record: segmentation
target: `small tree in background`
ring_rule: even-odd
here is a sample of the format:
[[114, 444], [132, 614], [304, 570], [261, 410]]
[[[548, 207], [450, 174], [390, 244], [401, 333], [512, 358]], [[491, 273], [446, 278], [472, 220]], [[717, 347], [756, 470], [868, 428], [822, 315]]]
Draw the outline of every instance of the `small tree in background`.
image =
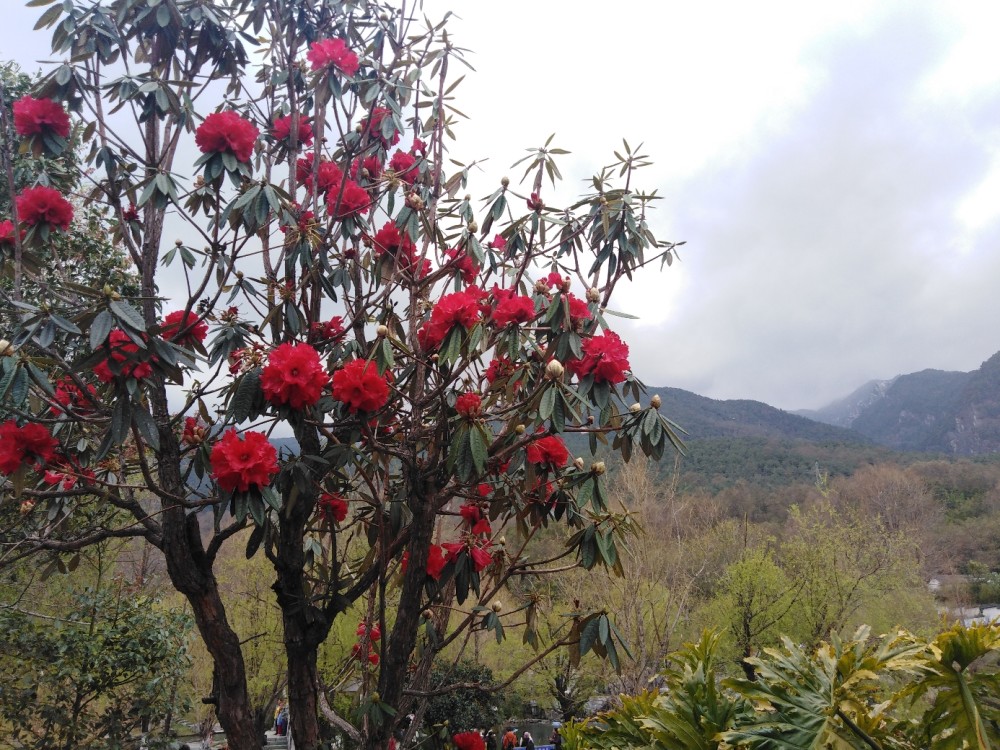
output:
[[[605, 319], [617, 284], [647, 265], [672, 261], [674, 245], [656, 240], [645, 216], [654, 197], [633, 184], [647, 157], [627, 145], [592, 181], [592, 191], [567, 208], [548, 206], [542, 188], [560, 177], [550, 140], [525, 156], [523, 194], [505, 178], [481, 203], [464, 194], [470, 170], [445, 156], [456, 123], [451, 68], [464, 62], [441, 24], [420, 26], [389, 5], [328, 0], [118, 0], [109, 3], [72, 0], [47, 7], [39, 26], [53, 28], [53, 52], [65, 58], [33, 93], [13, 103], [14, 129], [27, 148], [53, 154], [65, 149], [63, 106], [80, 117], [87, 169], [70, 189], [101, 212], [140, 280], [137, 294], [106, 284], [55, 279], [50, 299], [27, 298], [25, 286], [72, 224], [74, 207], [59, 190], [40, 185], [19, 190], [9, 219], [13, 286], [4, 299], [20, 314], [10, 348], [0, 362], [0, 471], [25, 514], [19, 548], [68, 554], [109, 537], [141, 537], [162, 551], [171, 583], [187, 599], [214, 666], [213, 702], [233, 750], [257, 747], [243, 651], [224, 605], [214, 567], [224, 544], [240, 535], [247, 554], [269, 558], [282, 622], [292, 733], [303, 750], [318, 747], [324, 696], [316, 656], [336, 620], [355, 606], [365, 613], [344, 671], [354, 670], [360, 689], [353, 726], [327, 710], [326, 716], [366, 748], [384, 747], [407, 714], [423, 710], [435, 654], [460, 647], [474, 628], [503, 640], [512, 627], [543, 656], [567, 645], [574, 661], [592, 651], [618, 667], [627, 648], [608, 612], [578, 609], [544, 642], [536, 627], [540, 598], [499, 599], [510, 579], [555, 575], [571, 566], [621, 572], [619, 549], [634, 523], [607, 504], [603, 463], [571, 457], [563, 436], [573, 434], [631, 457], [635, 451], [657, 458], [678, 441], [656, 398], [641, 406], [641, 384], [631, 375], [627, 348]], [[73, 522], [89, 507], [128, 512], [129, 523], [89, 525]], [[547, 529], [564, 535], [559, 550], [543, 559], [529, 556], [532, 543]], [[293, 436], [296, 450], [277, 450], [271, 437]]]

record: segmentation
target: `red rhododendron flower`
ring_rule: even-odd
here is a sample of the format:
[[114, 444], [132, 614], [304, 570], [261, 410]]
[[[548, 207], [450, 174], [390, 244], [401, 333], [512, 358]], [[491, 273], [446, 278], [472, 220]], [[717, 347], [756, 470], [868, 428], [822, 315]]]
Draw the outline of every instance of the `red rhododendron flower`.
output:
[[44, 185], [23, 190], [16, 198], [16, 205], [19, 219], [22, 223], [32, 226], [45, 223], [67, 230], [73, 218], [73, 207], [58, 190]]
[[513, 372], [513, 365], [507, 356], [499, 359], [496, 358], [492, 359], [485, 373], [486, 380], [492, 385], [497, 379], [509, 377]]
[[359, 60], [357, 55], [348, 48], [344, 40], [337, 38], [316, 41], [310, 47], [307, 53], [307, 58], [312, 66], [312, 70], [316, 71], [329, 67], [334, 67], [348, 76], [354, 76], [359, 68]]
[[129, 222], [138, 221], [140, 218], [139, 212], [137, 208], [134, 204], [130, 204], [122, 211], [122, 217], [124, 221]]
[[354, 160], [351, 167], [351, 177], [360, 183], [373, 183], [378, 180], [383, 170], [382, 164], [376, 155], [369, 155], [363, 158], [360, 157]]
[[498, 327], [505, 327], [509, 325], [529, 322], [536, 317], [535, 304], [529, 296], [515, 295], [499, 301], [496, 308], [491, 315], [491, 321]]
[[[289, 143], [291, 142], [291, 135], [292, 119], [291, 114], [274, 119], [271, 129], [271, 134], [275, 139]], [[313, 143], [314, 134], [308, 117], [304, 116], [300, 116], [298, 121], [297, 136], [297, 146], [309, 146]]]
[[[104, 346], [109, 351], [109, 358], [101, 361], [94, 368], [94, 372], [98, 379], [105, 383], [113, 381], [117, 375], [141, 380], [152, 375], [152, 367], [148, 361], [136, 361], [136, 356], [140, 350], [139, 346], [121, 329], [112, 329]], [[112, 369], [111, 362], [116, 363], [116, 368]]]
[[499, 234], [496, 234], [493, 239], [488, 243], [489, 247], [498, 251], [503, 251], [506, 244], [506, 240]]
[[430, 549], [426, 569], [427, 575], [436, 580], [440, 580], [443, 571], [449, 561], [446, 549], [440, 545], [432, 545]]
[[325, 322], [316, 322], [312, 324], [310, 331], [315, 338], [324, 341], [335, 339], [344, 335], [345, 331], [342, 316], [336, 316]]
[[469, 553], [476, 571], [480, 572], [490, 565], [492, 561], [492, 554], [486, 548], [479, 546], [470, 546]]
[[[15, 244], [15, 228], [13, 222], [10, 220], [0, 221], [0, 247], [8, 246], [13, 247]], [[25, 235], [25, 231], [23, 229], [20, 233], [20, 238], [23, 239]]]
[[69, 490], [76, 486], [79, 480], [83, 479], [87, 485], [97, 477], [91, 469], [82, 469], [77, 463], [62, 456], [56, 456], [51, 466], [46, 469], [43, 476], [43, 481], [49, 485], [59, 485], [64, 490]]
[[482, 401], [480, 396], [475, 393], [463, 393], [458, 396], [456, 400], [456, 410], [460, 416], [468, 418], [474, 418], [480, 416], [482, 405]]
[[482, 535], [487, 536], [492, 533], [492, 529], [488, 519], [484, 517], [478, 520], [472, 527], [471, 532], [474, 535]]
[[[337, 185], [329, 191], [327, 195], [328, 210], [333, 213], [336, 209], [335, 218], [342, 219], [360, 213], [371, 205], [372, 201], [371, 197], [367, 191], [352, 180], [346, 180], [342, 193]], [[339, 193], [339, 206], [337, 204]]]
[[209, 432], [209, 428], [200, 418], [190, 416], [185, 418], [184, 426], [181, 440], [183, 444], [190, 445], [197, 445], [202, 443], [208, 436]]
[[[343, 179], [343, 172], [334, 162], [321, 158], [317, 171], [317, 189], [319, 193], [325, 193], [340, 185]], [[296, 161], [296, 179], [304, 185], [306, 189], [311, 191], [313, 186], [313, 154], [307, 154]]]
[[377, 256], [387, 253], [395, 256], [401, 252], [406, 253], [415, 253], [415, 247], [408, 234], [401, 232], [394, 222], [387, 222], [375, 235], [372, 239], [374, 250]]
[[208, 332], [208, 327], [204, 320], [200, 320], [198, 315], [192, 312], [185, 313], [182, 309], [167, 314], [161, 327], [161, 334], [164, 339], [172, 341], [181, 346], [189, 346], [195, 342], [200, 343], [204, 341]]
[[536, 440], [527, 447], [526, 458], [528, 462], [548, 468], [558, 468], [566, 465], [569, 457], [568, 449], [562, 439], [556, 435], [550, 435]]
[[245, 432], [241, 438], [234, 427], [227, 431], [223, 436], [212, 448], [210, 459], [213, 475], [222, 490], [246, 492], [253, 486], [259, 489], [268, 485], [273, 475], [278, 473], [277, 451], [264, 433], [252, 431]]
[[16, 131], [19, 135], [29, 137], [39, 135], [53, 134], [66, 139], [70, 132], [70, 120], [68, 115], [60, 104], [48, 98], [37, 99], [27, 95], [13, 103], [14, 126]]
[[375, 411], [387, 403], [390, 392], [388, 378], [379, 374], [377, 366], [373, 362], [363, 359], [355, 359], [333, 374], [333, 397], [348, 406], [350, 412], [365, 411]]
[[583, 359], [574, 359], [567, 362], [567, 368], [574, 374], [581, 378], [592, 374], [595, 382], [619, 383], [625, 381], [625, 372], [630, 369], [628, 358], [629, 352], [628, 346], [612, 331], [586, 339], [582, 343]]
[[473, 731], [454, 734], [452, 739], [458, 750], [486, 750], [485, 740], [479, 732]]
[[394, 127], [388, 135], [385, 133], [384, 124], [387, 118], [391, 120], [392, 114], [391, 110], [381, 107], [377, 107], [372, 110], [371, 114], [361, 120], [362, 130], [367, 132], [382, 143], [383, 147], [387, 148], [398, 143], [401, 135]]
[[479, 301], [481, 294], [477, 288], [473, 288], [443, 296], [433, 308], [430, 319], [421, 330], [423, 332], [421, 344], [425, 351], [431, 351], [439, 346], [454, 326], [459, 325], [467, 330], [472, 328], [479, 320]]
[[265, 398], [272, 404], [278, 406], [288, 405], [293, 409], [300, 410], [313, 405], [319, 401], [323, 388], [329, 383], [329, 376], [320, 361], [319, 353], [310, 345], [285, 343], [280, 345], [271, 352], [261, 374], [260, 381]]
[[325, 520], [330, 521], [342, 522], [346, 519], [348, 512], [348, 503], [342, 496], [329, 493], [323, 493], [319, 499], [319, 510], [321, 515]]
[[534, 211], [539, 212], [544, 209], [544, 203], [539, 194], [534, 191], [526, 201], [528, 208]]
[[53, 414], [59, 415], [65, 410], [71, 408], [79, 414], [91, 413], [97, 398], [97, 392], [94, 386], [87, 384], [87, 397], [84, 393], [70, 377], [66, 375], [55, 386], [52, 400], [63, 408], [52, 407]]
[[249, 160], [259, 133], [258, 128], [235, 112], [226, 111], [209, 114], [196, 130], [195, 137], [198, 148], [204, 153], [232, 153], [238, 161], [245, 162]]
[[461, 517], [471, 525], [473, 525], [482, 518], [482, 513], [478, 505], [472, 503], [462, 504], [459, 510]]
[[568, 303], [571, 322], [575, 325], [591, 318], [591, 313], [586, 302], [568, 293], [564, 295]]
[[565, 280], [563, 276], [559, 272], [553, 271], [546, 275], [546, 276], [538, 282], [544, 285], [550, 289], [554, 288], [558, 289], [561, 288]]
[[400, 151], [396, 151], [391, 158], [388, 164], [388, 169], [393, 171], [399, 179], [412, 186], [419, 175], [417, 167], [417, 158], [411, 154]]
[[468, 285], [474, 283], [480, 270], [474, 259], [464, 251], [456, 248], [445, 251], [445, 256], [451, 260], [449, 264], [455, 271], [459, 272], [464, 283]]
[[45, 426], [37, 423], [28, 423], [19, 428], [14, 419], [9, 419], [0, 426], [0, 473], [8, 475], [16, 471], [25, 462], [40, 464], [51, 462], [54, 458], [58, 443]]

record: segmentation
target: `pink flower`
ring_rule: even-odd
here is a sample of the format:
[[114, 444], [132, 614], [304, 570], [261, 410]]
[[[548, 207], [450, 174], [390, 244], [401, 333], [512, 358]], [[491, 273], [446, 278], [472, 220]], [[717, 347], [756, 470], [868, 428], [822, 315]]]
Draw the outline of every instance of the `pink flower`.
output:
[[251, 157], [259, 132], [258, 128], [235, 112], [228, 110], [207, 115], [196, 131], [195, 136], [196, 144], [203, 153], [229, 153], [234, 155], [239, 162], [247, 162]]
[[318, 40], [311, 45], [307, 54], [307, 58], [311, 64], [313, 72], [332, 66], [348, 76], [354, 76], [359, 68], [359, 60], [357, 55], [349, 49], [342, 38]]

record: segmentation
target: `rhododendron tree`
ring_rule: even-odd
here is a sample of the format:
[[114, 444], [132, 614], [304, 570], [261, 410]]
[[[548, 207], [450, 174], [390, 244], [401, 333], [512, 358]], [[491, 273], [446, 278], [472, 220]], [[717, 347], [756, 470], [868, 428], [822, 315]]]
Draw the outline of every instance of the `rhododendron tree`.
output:
[[[318, 748], [321, 721], [330, 720], [365, 748], [385, 748], [407, 714], [423, 714], [434, 657], [473, 630], [490, 631], [501, 643], [513, 629], [543, 657], [564, 646], [576, 660], [591, 651], [618, 666], [627, 648], [606, 612], [567, 611], [563, 630], [545, 636], [536, 629], [538, 597], [519, 599], [509, 580], [555, 575], [570, 566], [615, 573], [634, 523], [606, 503], [603, 462], [579, 454], [608, 450], [660, 457], [678, 439], [656, 402], [624, 408], [644, 391], [630, 370], [627, 346], [609, 329], [614, 290], [646, 265], [671, 261], [675, 246], [656, 239], [646, 216], [654, 196], [633, 186], [646, 158], [629, 147], [592, 180], [592, 190], [565, 209], [545, 193], [559, 175], [551, 140], [527, 155], [523, 184], [472, 185], [468, 169], [451, 161], [457, 124], [450, 70], [462, 61], [441, 25], [426, 27], [390, 6], [318, 0], [233, 0], [227, 3], [69, 0], [49, 5], [40, 25], [51, 28], [57, 66], [32, 95], [79, 116], [91, 159], [83, 173], [88, 200], [117, 221], [114, 239], [134, 264], [140, 292], [65, 284], [45, 307], [19, 300], [13, 351], [0, 359], [1, 430], [31, 437], [0, 453], [16, 502], [27, 503], [24, 547], [58, 556], [111, 536], [143, 538], [162, 551], [171, 582], [187, 600], [216, 670], [212, 701], [233, 750], [258, 748], [240, 640], [228, 620], [213, 566], [223, 545], [240, 543], [271, 561], [286, 650], [291, 728], [297, 748]], [[333, 713], [317, 654], [335, 622], [356, 607], [366, 615], [347, 665], [360, 685], [354, 722]], [[28, 246], [64, 232], [72, 217], [52, 191], [19, 199], [3, 241]], [[132, 515], [127, 525], [73, 531], [59, 521], [103, 503]], [[544, 560], [527, 553], [545, 529], [563, 534], [563, 551]], [[48, 104], [35, 120], [59, 135], [58, 113]], [[408, 747], [420, 721], [413, 721], [400, 742]]]

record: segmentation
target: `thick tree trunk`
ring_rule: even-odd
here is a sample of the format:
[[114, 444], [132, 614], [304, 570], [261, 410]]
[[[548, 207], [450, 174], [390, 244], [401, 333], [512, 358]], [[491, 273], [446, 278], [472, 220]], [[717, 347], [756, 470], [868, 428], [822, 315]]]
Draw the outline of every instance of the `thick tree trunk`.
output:
[[[273, 587], [281, 610], [287, 663], [289, 720], [296, 750], [316, 750], [320, 742], [317, 669], [318, 647], [325, 640], [330, 628], [330, 620], [324, 612], [311, 601], [310, 585], [306, 578], [306, 559], [303, 543], [307, 525], [316, 505], [316, 491], [298, 492], [294, 503], [290, 502], [291, 487], [285, 493], [277, 542], [275, 566], [277, 577]], [[298, 422], [293, 424], [302, 455], [318, 455], [319, 441], [314, 427]]]
[[[394, 624], [379, 675], [379, 692], [381, 701], [394, 709], [399, 708], [407, 683], [409, 662], [416, 644], [418, 625], [422, 609], [424, 583], [426, 579], [426, 566], [433, 535], [436, 512], [434, 493], [418, 479], [410, 484], [415, 489], [409, 502], [414, 515], [412, 520], [409, 564], [402, 586]], [[364, 750], [383, 750], [387, 748], [395, 721], [383, 722], [381, 727], [372, 726], [365, 740]], [[397, 713], [396, 720], [404, 718]]]

